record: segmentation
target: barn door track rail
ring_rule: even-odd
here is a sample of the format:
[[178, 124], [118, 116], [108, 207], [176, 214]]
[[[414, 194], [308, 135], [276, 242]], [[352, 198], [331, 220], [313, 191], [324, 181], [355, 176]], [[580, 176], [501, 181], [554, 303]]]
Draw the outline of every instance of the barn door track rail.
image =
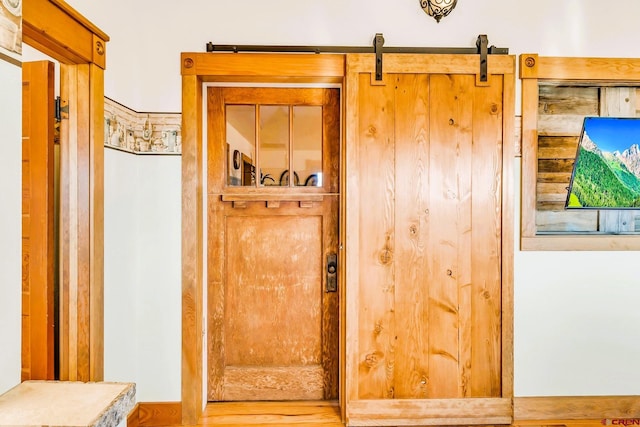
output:
[[206, 46], [206, 52], [257, 52], [282, 53], [374, 53], [376, 57], [376, 80], [382, 80], [383, 58], [384, 53], [443, 54], [480, 54], [479, 72], [480, 82], [486, 82], [488, 78], [487, 65], [487, 56], [493, 54], [506, 55], [510, 52], [508, 48], [501, 48], [488, 45], [488, 39], [486, 35], [479, 35], [476, 42], [476, 47], [464, 48], [440, 47], [390, 47], [384, 46], [384, 38], [382, 33], [377, 33], [374, 38], [372, 46], [294, 46], [272, 45], [218, 45], [208, 42]]

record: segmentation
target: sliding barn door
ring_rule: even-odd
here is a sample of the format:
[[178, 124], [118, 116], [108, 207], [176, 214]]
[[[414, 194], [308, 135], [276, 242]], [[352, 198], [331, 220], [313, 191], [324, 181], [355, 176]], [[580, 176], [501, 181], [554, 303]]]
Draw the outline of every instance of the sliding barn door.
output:
[[503, 424], [511, 423], [512, 370], [511, 307], [513, 233], [512, 214], [513, 109], [514, 61], [510, 56], [490, 57], [488, 82], [480, 82], [478, 55], [384, 55], [382, 81], [376, 81], [372, 55], [349, 55], [347, 65], [347, 124], [346, 255], [347, 261], [346, 364], [346, 409], [348, 425]]

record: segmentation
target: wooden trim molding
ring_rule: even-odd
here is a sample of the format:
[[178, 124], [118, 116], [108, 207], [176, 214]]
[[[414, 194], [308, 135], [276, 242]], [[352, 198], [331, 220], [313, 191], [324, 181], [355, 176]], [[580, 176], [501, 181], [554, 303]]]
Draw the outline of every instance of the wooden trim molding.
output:
[[520, 397], [514, 399], [514, 424], [521, 424], [525, 423], [537, 425], [551, 425], [548, 420], [584, 420], [623, 419], [640, 419], [640, 396], [580, 396], [578, 397]]
[[182, 407], [181, 402], [139, 402], [130, 413], [127, 419], [127, 427], [166, 427], [182, 425]]
[[136, 404], [127, 417], [126, 424], [127, 427], [139, 427], [139, 404]]
[[202, 356], [203, 306], [203, 246], [202, 143], [202, 97], [201, 80], [196, 76], [182, 76], [183, 117], [182, 176], [182, 362], [181, 379], [183, 424], [190, 425], [196, 424], [202, 412], [203, 361]]
[[106, 58], [106, 44], [109, 40], [108, 36], [62, 0], [31, 0], [23, 3], [23, 38], [24, 42], [63, 63], [70, 64], [93, 63], [105, 70]]
[[462, 399], [424, 399], [410, 400], [406, 399], [384, 400], [361, 400], [350, 402], [347, 409], [348, 419], [348, 425], [363, 426], [389, 426], [414, 425], [459, 425], [512, 424], [512, 399], [484, 398], [464, 398]]

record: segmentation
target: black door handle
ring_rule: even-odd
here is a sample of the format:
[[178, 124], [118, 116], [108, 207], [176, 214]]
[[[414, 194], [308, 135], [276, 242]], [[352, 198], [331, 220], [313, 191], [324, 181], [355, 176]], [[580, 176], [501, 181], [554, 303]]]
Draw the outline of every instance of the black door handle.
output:
[[326, 292], [337, 292], [337, 255], [332, 253], [327, 255], [326, 285]]

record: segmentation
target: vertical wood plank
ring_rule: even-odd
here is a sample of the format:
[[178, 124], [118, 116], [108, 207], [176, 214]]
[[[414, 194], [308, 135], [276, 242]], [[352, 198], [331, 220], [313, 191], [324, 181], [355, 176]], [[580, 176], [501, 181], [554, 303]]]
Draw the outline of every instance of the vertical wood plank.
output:
[[88, 115], [89, 127], [89, 180], [90, 184], [89, 193], [89, 225], [90, 289], [89, 302], [90, 306], [89, 317], [89, 362], [90, 366], [89, 377], [91, 381], [102, 381], [104, 377], [104, 134], [103, 130], [104, 122], [104, 69], [94, 64], [89, 64], [89, 111]]
[[460, 187], [460, 181], [466, 177], [459, 177], [459, 156], [463, 156], [464, 133], [470, 131], [467, 116], [459, 104], [463, 101], [457, 99], [461, 92], [460, 76], [440, 75], [431, 75], [430, 97], [435, 106], [430, 111], [430, 219], [428, 252], [430, 259], [429, 319], [430, 352], [429, 359], [429, 396], [433, 398], [448, 398], [457, 397], [459, 393], [459, 298], [458, 279], [465, 266], [460, 264], [460, 237], [465, 237], [460, 233], [468, 233], [458, 208], [459, 201], [468, 196], [466, 187]]
[[359, 96], [360, 90], [359, 73], [356, 67], [357, 62], [353, 54], [347, 54], [346, 63], [344, 123], [345, 134], [342, 148], [343, 160], [341, 175], [341, 207], [344, 213], [341, 217], [340, 229], [341, 241], [345, 246], [340, 255], [340, 261], [345, 268], [339, 269], [344, 285], [339, 289], [343, 303], [341, 313], [343, 335], [341, 341], [344, 349], [340, 356], [344, 358], [341, 372], [344, 376], [343, 387], [341, 395], [341, 410], [343, 419], [347, 420], [348, 406], [358, 399], [358, 354], [359, 327], [358, 310], [360, 298], [358, 287], [349, 285], [358, 283], [359, 277], [358, 265], [356, 261], [360, 258], [359, 233], [347, 232], [347, 228], [354, 230], [360, 230], [360, 220], [359, 215], [360, 207], [358, 195], [360, 185], [359, 176], [360, 167], [358, 138], [359, 134], [359, 113], [360, 105]]
[[331, 193], [339, 193], [341, 180], [340, 175], [340, 169], [341, 155], [340, 157], [341, 124], [340, 91], [337, 89], [324, 89], [323, 114], [323, 153], [326, 153], [323, 158], [323, 169], [328, 172], [328, 184], [324, 190]]
[[536, 210], [536, 185], [538, 169], [537, 152], [538, 139], [537, 130], [538, 104], [538, 79], [522, 79], [522, 148], [521, 193], [521, 232], [523, 237], [534, 237], [536, 234], [535, 214]]
[[427, 245], [429, 225], [429, 134], [429, 75], [397, 74], [396, 78], [395, 129], [396, 145], [395, 194], [396, 276], [395, 295], [396, 331], [395, 394], [397, 398], [428, 398], [429, 364], [429, 294]]
[[224, 390], [224, 375], [226, 354], [224, 337], [225, 289], [225, 260], [224, 256], [225, 226], [225, 218], [224, 205], [220, 202], [218, 194], [209, 194], [208, 199], [207, 238], [208, 262], [208, 278], [207, 286], [208, 304], [207, 327], [208, 381], [208, 400], [213, 401], [225, 401]]
[[[78, 323], [77, 328], [77, 381], [90, 381], [90, 330], [91, 270], [91, 217], [90, 202], [91, 194], [90, 187], [91, 183], [90, 144], [90, 101], [85, 97], [79, 97], [76, 105], [70, 105], [71, 114], [76, 115], [77, 125], [77, 152], [78, 156], [77, 167], [78, 174], [77, 179], [77, 235], [78, 251], [76, 255], [78, 262], [78, 267], [76, 285]], [[89, 64], [76, 65], [78, 89], [79, 93], [85, 94], [90, 93], [90, 85]]]
[[[63, 166], [69, 167], [73, 165], [71, 161], [73, 154], [71, 141], [75, 130], [70, 127], [75, 123], [70, 117], [60, 123], [60, 162], [61, 166], [60, 181], [60, 234], [59, 239], [60, 287], [59, 292], [60, 296], [59, 329], [59, 375], [61, 380], [70, 380], [71, 356], [70, 352], [71, 322], [71, 306], [69, 285], [72, 275], [71, 249], [72, 237], [70, 233], [71, 221], [71, 212], [72, 176], [72, 170], [65, 171]], [[76, 94], [73, 77], [75, 68], [61, 63], [60, 67], [61, 93], [61, 100], [66, 103]]]
[[484, 142], [475, 140], [476, 132], [476, 115], [477, 101], [474, 97], [475, 93], [489, 86], [490, 81], [476, 88], [477, 83], [466, 76], [455, 76], [452, 96], [456, 102], [453, 119], [456, 132], [455, 149], [456, 157], [457, 205], [457, 231], [458, 237], [457, 260], [457, 271], [454, 271], [458, 293], [458, 397], [473, 397], [473, 378], [475, 373], [473, 358], [479, 353], [474, 345], [473, 336], [474, 328], [484, 326], [474, 325], [473, 312], [473, 277], [477, 266], [474, 262], [474, 255], [472, 246], [474, 238], [474, 232], [472, 219], [473, 205], [476, 196], [473, 177], [475, 163], [481, 160], [474, 157], [474, 149]]
[[80, 352], [79, 340], [82, 317], [78, 303], [79, 278], [81, 269], [79, 255], [81, 249], [80, 234], [80, 212], [81, 208], [79, 199], [80, 185], [79, 181], [83, 171], [79, 147], [81, 143], [83, 128], [80, 122], [78, 111], [81, 107], [79, 102], [82, 98], [82, 86], [80, 82], [80, 73], [77, 65], [61, 65], [61, 75], [65, 79], [61, 87], [65, 88], [63, 92], [67, 95], [67, 102], [70, 108], [68, 119], [61, 121], [61, 181], [63, 189], [61, 193], [61, 213], [62, 221], [61, 244], [62, 281], [61, 285], [63, 322], [68, 326], [67, 330], [61, 330], [62, 353], [61, 364], [61, 380], [79, 381], [78, 372]]
[[[322, 363], [324, 374], [324, 399], [329, 400], [339, 399], [340, 367], [341, 359], [339, 351], [340, 347], [340, 321], [341, 299], [339, 294], [346, 285], [344, 281], [338, 279], [338, 292], [325, 292], [327, 278], [325, 273], [327, 266], [327, 255], [332, 254], [338, 255], [340, 242], [339, 230], [340, 202], [339, 196], [324, 196], [323, 209], [323, 251], [322, 266], [323, 276], [322, 281], [323, 285], [322, 342]], [[340, 93], [338, 89], [325, 89], [323, 95], [323, 111], [322, 115], [323, 137], [323, 166], [329, 182], [324, 184], [325, 191], [332, 193], [337, 193], [341, 192], [340, 167], [341, 158], [340, 153], [341, 112], [340, 103]], [[344, 264], [338, 259], [338, 271], [344, 270]]]
[[394, 267], [395, 253], [394, 216], [395, 176], [394, 105], [394, 76], [384, 75], [384, 86], [371, 86], [370, 74], [361, 74], [359, 78], [358, 143], [359, 161], [368, 167], [359, 169], [359, 229], [360, 249], [358, 288], [359, 295], [358, 320], [359, 333], [358, 340], [358, 394], [360, 399], [375, 398], [393, 398], [395, 393], [393, 372], [395, 344], [394, 307]]
[[224, 373], [226, 362], [224, 335], [225, 291], [225, 256], [224, 246], [226, 231], [224, 206], [220, 199], [225, 180], [224, 173], [219, 166], [223, 147], [226, 141], [224, 120], [225, 114], [224, 108], [223, 89], [218, 87], [207, 88], [207, 210], [208, 214], [207, 223], [207, 289], [208, 303], [207, 327], [208, 388], [207, 393], [209, 401], [225, 401], [224, 390]]
[[467, 396], [476, 397], [501, 397], [501, 357], [502, 353], [501, 318], [502, 309], [501, 298], [501, 273], [502, 221], [501, 210], [496, 208], [502, 206], [502, 162], [503, 140], [502, 128], [503, 120], [503, 76], [491, 75], [489, 87], [475, 88], [473, 123], [473, 141], [472, 166], [473, 200], [471, 208], [473, 214], [471, 225], [472, 240], [471, 253], [471, 290], [470, 323], [471, 337], [470, 346], [473, 351], [470, 358], [471, 378]]
[[186, 425], [196, 425], [202, 410], [202, 382], [203, 378], [202, 355], [202, 302], [203, 232], [202, 156], [202, 94], [201, 81], [196, 75], [183, 75], [182, 80], [182, 232], [182, 368], [181, 374], [182, 422]]
[[[338, 196], [325, 196], [323, 204], [322, 243], [323, 252], [321, 261], [322, 287], [322, 333], [321, 363], [324, 374], [324, 400], [334, 400], [338, 398], [339, 376], [339, 365], [340, 361], [339, 354], [339, 320], [340, 300], [337, 292], [326, 292], [326, 281], [327, 255], [332, 254], [337, 254], [339, 244], [338, 239], [338, 200]], [[339, 145], [337, 140], [333, 140], [331, 145], [335, 146], [328, 153], [335, 152]], [[338, 170], [331, 168], [331, 176], [337, 178]], [[334, 113], [333, 125], [335, 125], [335, 117], [340, 115]], [[332, 163], [337, 166], [336, 160], [340, 160], [333, 158]], [[344, 282], [339, 282], [338, 287], [344, 286]], [[332, 188], [338, 184], [331, 183]], [[343, 268], [339, 263], [338, 269]]]
[[501, 369], [502, 387], [501, 394], [503, 398], [513, 399], [514, 391], [514, 335], [514, 305], [513, 293], [514, 267], [514, 222], [515, 194], [514, 190], [516, 183], [514, 177], [514, 159], [516, 148], [513, 140], [508, 136], [514, 134], [515, 100], [515, 58], [511, 57], [512, 71], [503, 75], [502, 154], [502, 180], [501, 184], [502, 192], [501, 252], [502, 256], [501, 265], [502, 294], [501, 333], [502, 342], [501, 349]]

